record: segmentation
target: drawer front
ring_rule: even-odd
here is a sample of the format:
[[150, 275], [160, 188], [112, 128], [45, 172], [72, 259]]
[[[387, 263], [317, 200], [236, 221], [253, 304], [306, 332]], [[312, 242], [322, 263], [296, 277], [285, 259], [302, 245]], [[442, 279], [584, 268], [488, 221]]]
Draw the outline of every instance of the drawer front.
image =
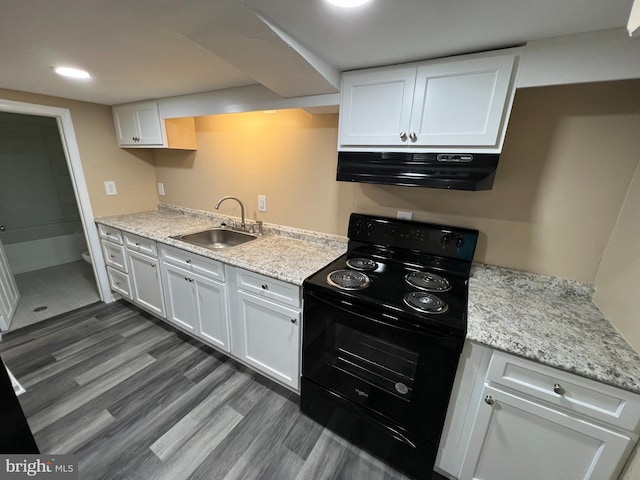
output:
[[156, 257], [158, 256], [157, 245], [155, 241], [133, 234], [126, 232], [124, 234], [124, 240], [126, 247], [132, 250], [151, 256]]
[[237, 276], [238, 288], [251, 292], [263, 297], [268, 298], [295, 307], [299, 307], [301, 303], [300, 292], [300, 287], [265, 276], [255, 273], [240, 269], [237, 269]]
[[108, 241], [121, 245], [123, 244], [123, 236], [121, 231], [112, 227], [107, 226], [102, 224], [98, 224], [98, 226], [100, 237]]
[[129, 276], [108, 266], [107, 267], [107, 272], [109, 280], [110, 285], [112, 290], [118, 293], [128, 300], [132, 300], [131, 293], [131, 288]]
[[160, 250], [163, 261], [202, 275], [208, 278], [223, 282], [225, 281], [225, 270], [224, 266], [221, 262], [198, 255], [176, 248], [169, 246], [162, 246]]
[[566, 409], [630, 431], [636, 431], [639, 425], [640, 413], [640, 396], [602, 383], [530, 361], [495, 351], [492, 357], [487, 376], [489, 381], [542, 400]]
[[106, 265], [111, 267], [124, 273], [128, 272], [126, 259], [125, 258], [125, 249], [123, 245], [119, 245], [115, 244], [103, 239], [101, 242], [103, 250], [104, 258]]

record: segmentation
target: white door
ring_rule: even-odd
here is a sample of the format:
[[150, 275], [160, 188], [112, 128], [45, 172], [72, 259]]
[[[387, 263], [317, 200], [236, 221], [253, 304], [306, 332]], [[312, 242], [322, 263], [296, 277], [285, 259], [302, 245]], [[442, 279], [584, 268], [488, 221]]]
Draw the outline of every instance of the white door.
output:
[[157, 259], [148, 256], [137, 252], [129, 251], [128, 253], [132, 290], [132, 298], [135, 303], [160, 317], [165, 318], [165, 311], [159, 265]]
[[227, 298], [225, 285], [207, 278], [192, 274], [190, 278], [194, 278], [196, 287], [196, 299], [198, 310], [198, 335], [213, 345], [226, 352], [230, 351], [228, 316]]
[[299, 378], [300, 312], [262, 298], [256, 297], [245, 292], [239, 290], [238, 297], [240, 308], [240, 319], [244, 336], [244, 346], [243, 358], [252, 366], [294, 388], [298, 390]]
[[539, 480], [559, 479], [592, 480], [616, 479], [622, 466], [620, 461], [625, 458], [631, 445], [631, 438], [601, 427], [579, 418], [485, 385], [481, 398], [482, 404], [479, 408], [474, 422], [461, 472], [461, 480], [512, 480], [516, 479]]
[[416, 73], [416, 67], [410, 67], [360, 72], [348, 72], [343, 75], [343, 82], [340, 115], [340, 144], [346, 146], [406, 146], [408, 142], [408, 129], [410, 121]]
[[410, 130], [410, 143], [414, 146], [479, 146], [496, 147], [500, 145], [503, 119], [510, 109], [504, 109], [511, 96], [511, 80], [515, 59], [514, 55], [500, 56], [465, 60], [437, 62], [419, 67], [417, 73]]
[[18, 290], [12, 273], [10, 269], [1, 240], [0, 243], [0, 331], [8, 331], [20, 299], [20, 294]]
[[167, 320], [192, 333], [196, 333], [196, 318], [197, 314], [195, 301], [196, 289], [192, 273], [172, 265], [164, 263], [162, 272], [165, 295], [166, 295], [167, 316]]

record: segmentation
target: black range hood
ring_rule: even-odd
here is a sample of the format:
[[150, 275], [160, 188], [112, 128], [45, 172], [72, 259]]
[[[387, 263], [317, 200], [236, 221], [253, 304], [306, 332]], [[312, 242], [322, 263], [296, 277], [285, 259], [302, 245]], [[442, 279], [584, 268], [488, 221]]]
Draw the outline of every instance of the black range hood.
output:
[[499, 154], [453, 153], [400, 153], [378, 152], [338, 152], [337, 180], [341, 181], [448, 189], [465, 190], [488, 190], [492, 188], [499, 157]]

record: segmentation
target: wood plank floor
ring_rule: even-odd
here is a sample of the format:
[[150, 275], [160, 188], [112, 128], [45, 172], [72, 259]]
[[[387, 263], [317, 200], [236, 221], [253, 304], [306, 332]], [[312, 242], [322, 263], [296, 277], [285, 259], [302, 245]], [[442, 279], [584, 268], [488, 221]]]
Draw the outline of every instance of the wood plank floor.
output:
[[78, 456], [80, 479], [157, 480], [212, 480], [363, 479], [370, 480], [407, 478], [300, 414], [296, 395], [229, 358], [125, 303], [103, 304], [99, 303], [6, 334], [0, 346], [0, 355], [28, 392], [18, 397], [42, 453], [74, 453]]

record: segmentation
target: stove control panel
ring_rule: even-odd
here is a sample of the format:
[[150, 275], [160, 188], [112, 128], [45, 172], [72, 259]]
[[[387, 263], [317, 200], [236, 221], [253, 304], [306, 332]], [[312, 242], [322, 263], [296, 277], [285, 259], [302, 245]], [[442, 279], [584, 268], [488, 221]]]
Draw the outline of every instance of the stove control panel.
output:
[[418, 251], [423, 253], [464, 260], [472, 261], [476, 246], [479, 233], [475, 230], [442, 225], [366, 215], [353, 213], [350, 219], [348, 235], [349, 239], [373, 244]]

